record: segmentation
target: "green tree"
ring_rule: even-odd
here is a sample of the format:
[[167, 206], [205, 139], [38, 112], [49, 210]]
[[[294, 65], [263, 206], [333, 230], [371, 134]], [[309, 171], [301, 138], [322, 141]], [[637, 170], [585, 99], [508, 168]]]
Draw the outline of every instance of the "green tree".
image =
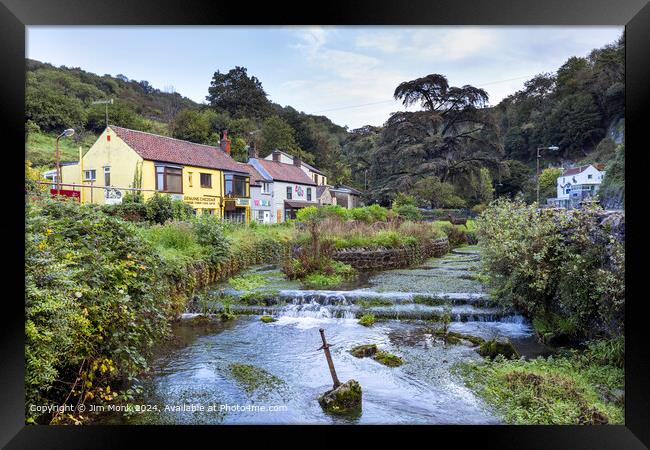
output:
[[260, 81], [254, 76], [249, 76], [245, 67], [237, 66], [226, 73], [215, 72], [208, 90], [208, 95], [206, 98], [212, 107], [216, 109], [228, 112], [232, 117], [237, 118], [245, 117], [252, 118], [263, 118], [269, 115], [271, 111], [271, 105], [264, 90]]
[[[150, 127], [147, 121], [137, 113], [135, 109], [127, 103], [121, 100], [115, 100], [114, 104], [108, 106], [108, 112], [109, 124], [142, 131], [150, 131]], [[106, 114], [105, 105], [100, 104], [89, 106], [87, 112], [87, 121], [86, 128], [90, 131], [97, 133], [102, 132], [106, 126]]]
[[557, 191], [557, 180], [560, 176], [562, 172], [559, 168], [547, 168], [540, 172], [539, 180], [540, 198], [540, 203], [544, 203], [544, 199], [551, 197], [556, 197]]
[[479, 170], [474, 182], [472, 184], [473, 191], [472, 200], [475, 204], [487, 204], [494, 198], [494, 188], [492, 184], [492, 178], [489, 170], [482, 166]]
[[418, 198], [425, 202], [433, 208], [460, 208], [465, 207], [466, 203], [457, 193], [455, 186], [450, 183], [445, 182], [441, 182], [439, 178], [435, 176], [431, 176], [426, 178], [422, 179], [415, 183], [413, 191]]
[[513, 197], [518, 194], [531, 191], [531, 178], [534, 171], [520, 161], [516, 160], [508, 160], [504, 162], [505, 172], [498, 181], [495, 188], [495, 194], [498, 196], [506, 196]]
[[299, 148], [295, 140], [295, 131], [288, 123], [278, 116], [272, 116], [264, 120], [261, 130], [260, 143], [259, 147], [260, 156], [265, 156], [271, 153], [275, 150], [281, 150], [290, 153], [291, 155], [298, 156], [304, 161], [310, 164], [314, 164], [314, 159], [312, 155]]
[[482, 109], [489, 97], [484, 90], [471, 86], [451, 87], [444, 75], [432, 74], [424, 77], [402, 83], [396, 89], [394, 95], [396, 99], [401, 99], [404, 106], [419, 104], [425, 109], [413, 112], [408, 111], [395, 113], [388, 120], [383, 131], [380, 144], [372, 156], [372, 168], [370, 172], [374, 195], [384, 199], [395, 191], [409, 191], [418, 179], [432, 175], [438, 176], [443, 182], [451, 180], [474, 167], [497, 164], [502, 148], [495, 134], [495, 125], [490, 115]]
[[215, 112], [210, 110], [182, 109], [176, 116], [173, 123], [172, 133], [173, 137], [197, 143], [208, 144], [215, 133], [219, 131], [214, 127], [217, 120], [217, 116]]

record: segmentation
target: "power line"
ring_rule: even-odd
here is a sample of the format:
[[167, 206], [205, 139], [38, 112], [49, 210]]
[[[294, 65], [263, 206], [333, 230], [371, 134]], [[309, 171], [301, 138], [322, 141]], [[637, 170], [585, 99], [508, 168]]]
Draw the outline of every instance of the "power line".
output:
[[[386, 103], [398, 101], [394, 99], [389, 99], [391, 100], [386, 100], [374, 102], [355, 105], [344, 106], [331, 108], [312, 112], [311, 114], [315, 114], [325, 112], [347, 109], [356, 108]], [[488, 85], [496, 84], [520, 79], [533, 77], [535, 75], [526, 75], [524, 76], [516, 77], [512, 78], [489, 82], [478, 84], [477, 83], [476, 87], [480, 87]]]

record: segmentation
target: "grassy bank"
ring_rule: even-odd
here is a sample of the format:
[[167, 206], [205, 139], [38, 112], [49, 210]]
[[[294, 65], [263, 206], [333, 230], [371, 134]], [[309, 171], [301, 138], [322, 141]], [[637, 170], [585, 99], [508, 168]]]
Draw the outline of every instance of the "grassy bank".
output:
[[624, 424], [624, 399], [623, 338], [611, 341], [599, 341], [591, 343], [585, 350], [564, 352], [558, 356], [531, 360], [509, 360], [499, 357], [476, 364], [464, 364], [458, 368], [468, 386], [492, 406], [507, 424], [546, 424], [550, 425], [573, 424]]
[[[30, 132], [27, 137], [25, 158], [33, 163], [34, 167], [53, 168], [54, 166], [56, 143], [56, 139], [57, 135], [53, 133]], [[71, 138], [63, 138], [59, 140], [59, 148], [61, 152], [61, 161], [78, 161], [79, 157], [79, 147], [81, 146], [84, 152], [90, 148], [97, 138], [94, 134], [89, 133], [81, 139]]]

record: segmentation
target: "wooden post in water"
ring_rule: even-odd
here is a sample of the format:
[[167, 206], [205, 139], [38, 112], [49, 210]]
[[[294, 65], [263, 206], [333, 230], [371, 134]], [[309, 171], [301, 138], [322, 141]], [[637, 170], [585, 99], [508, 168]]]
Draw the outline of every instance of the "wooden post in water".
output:
[[319, 329], [323, 344], [318, 350], [324, 350], [327, 361], [332, 378], [333, 382], [333, 387], [334, 389], [338, 388], [341, 384], [337, 376], [329, 349], [331, 345], [327, 343], [324, 333], [325, 329]]

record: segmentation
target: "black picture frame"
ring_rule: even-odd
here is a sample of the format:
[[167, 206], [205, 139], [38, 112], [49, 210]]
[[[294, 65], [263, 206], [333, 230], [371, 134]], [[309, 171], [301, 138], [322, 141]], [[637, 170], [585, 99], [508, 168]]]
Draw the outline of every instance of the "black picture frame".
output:
[[[642, 182], [645, 170], [649, 167], [647, 144], [642, 140], [647, 123], [644, 115], [650, 96], [650, 6], [645, 0], [579, 0], [568, 3], [564, 0], [495, 0], [485, 1], [453, 0], [436, 1], [416, 0], [398, 2], [391, 0], [328, 1], [321, 4], [280, 5], [276, 2], [224, 2], [189, 0], [111, 0], [0, 0], [0, 130], [4, 151], [3, 157], [9, 179], [2, 205], [7, 210], [1, 223], [5, 261], [3, 298], [4, 324], [0, 327], [2, 355], [0, 374], [0, 446], [11, 448], [106, 448], [132, 446], [144, 436], [149, 447], [156, 441], [167, 447], [199, 438], [213, 445], [227, 445], [226, 435], [240, 445], [253, 446], [256, 439], [262, 445], [292, 441], [308, 445], [327, 442], [338, 447], [346, 439], [338, 434], [363, 434], [364, 445], [393, 438], [402, 445], [444, 445], [501, 448], [577, 449], [608, 448], [624, 449], [647, 448], [650, 444], [650, 363], [645, 308], [646, 299], [641, 286], [645, 270], [643, 258], [642, 203], [648, 196]], [[24, 193], [20, 170], [9, 170], [24, 164], [17, 149], [24, 146], [25, 55], [25, 25], [155, 25], [256, 25], [260, 24], [417, 25], [626, 25], [626, 151], [627, 159], [626, 202], [627, 208], [626, 271], [627, 301], [626, 316], [626, 402], [624, 426], [585, 427], [573, 426], [393, 426], [325, 427], [303, 426], [281, 427], [194, 426], [162, 427], [101, 426], [75, 427], [24, 426], [24, 308], [19, 299], [24, 295], [23, 246], [19, 233], [24, 233]]]

